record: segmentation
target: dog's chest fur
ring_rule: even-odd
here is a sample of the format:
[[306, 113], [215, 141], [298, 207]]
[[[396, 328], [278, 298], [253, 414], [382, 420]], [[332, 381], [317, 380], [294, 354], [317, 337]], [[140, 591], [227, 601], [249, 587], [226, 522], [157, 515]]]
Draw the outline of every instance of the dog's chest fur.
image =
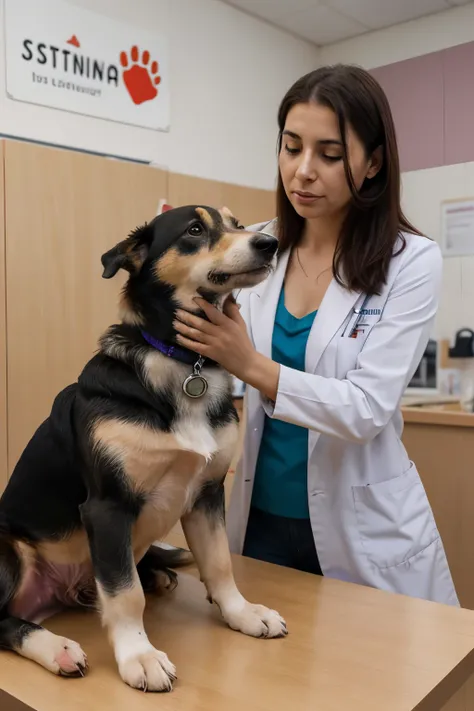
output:
[[218, 411], [220, 402], [228, 395], [230, 384], [229, 376], [220, 369], [203, 369], [203, 375], [208, 383], [208, 392], [201, 398], [191, 398], [185, 394], [182, 387], [185, 380], [192, 372], [191, 367], [165, 357], [158, 353], [151, 352], [145, 359], [143, 371], [148, 384], [155, 391], [168, 391], [173, 393], [176, 406], [176, 415], [172, 427], [172, 432], [181, 449], [194, 452], [202, 456], [207, 462], [219, 449], [217, 438], [218, 428], [212, 427], [210, 417], [212, 410]]
[[165, 535], [192, 504], [204, 483], [225, 476], [235, 450], [238, 434], [237, 422], [233, 417], [220, 419], [219, 414], [229, 400], [230, 376], [218, 368], [204, 368], [202, 374], [208, 382], [208, 390], [203, 397], [195, 399], [188, 397], [181, 386], [193, 368], [151, 350], [145, 357], [142, 368], [144, 386], [161, 395], [168, 392], [174, 403], [174, 417], [168, 430], [160, 430], [143, 422], [139, 423], [110, 418], [98, 422], [94, 431], [96, 443], [118, 462], [131, 489], [144, 497], [144, 504], [134, 529], [134, 546], [136, 558], [140, 558], [150, 544]]

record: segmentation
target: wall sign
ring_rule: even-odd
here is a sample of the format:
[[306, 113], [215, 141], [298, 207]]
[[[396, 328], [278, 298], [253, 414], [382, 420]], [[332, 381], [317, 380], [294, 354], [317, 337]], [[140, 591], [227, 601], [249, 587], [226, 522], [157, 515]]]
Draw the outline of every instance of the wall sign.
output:
[[465, 199], [463, 200], [448, 200], [443, 202], [441, 206], [441, 238], [443, 255], [447, 257], [474, 255], [474, 199]]
[[152, 129], [169, 130], [169, 71], [166, 41], [163, 36], [114, 20], [60, 0], [5, 0], [5, 49], [7, 94], [12, 99]]

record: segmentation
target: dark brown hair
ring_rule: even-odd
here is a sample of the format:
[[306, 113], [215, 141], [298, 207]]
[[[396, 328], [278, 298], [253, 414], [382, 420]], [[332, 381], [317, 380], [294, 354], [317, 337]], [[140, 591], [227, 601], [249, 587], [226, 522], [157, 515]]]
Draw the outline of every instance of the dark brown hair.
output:
[[[411, 225], [403, 214], [400, 203], [400, 166], [394, 124], [387, 97], [378, 82], [365, 69], [349, 65], [337, 65], [319, 68], [300, 78], [288, 91], [280, 105], [278, 116], [279, 133], [278, 148], [279, 153], [282, 145], [282, 134], [289, 111], [297, 104], [314, 102], [332, 109], [337, 117], [343, 148], [343, 158], [346, 177], [352, 194], [352, 200], [340, 233], [333, 260], [333, 273], [338, 282], [345, 287], [372, 295], [379, 293], [386, 280], [388, 269], [400, 231], [421, 235], [419, 231]], [[355, 187], [348, 160], [346, 134], [349, 125], [363, 144], [368, 158], [378, 147], [382, 149], [382, 165], [375, 177], [365, 180], [359, 191]], [[286, 194], [279, 173], [277, 189], [278, 234], [281, 253], [297, 243], [301, 238], [305, 221], [294, 209]], [[402, 236], [400, 252], [407, 244]]]

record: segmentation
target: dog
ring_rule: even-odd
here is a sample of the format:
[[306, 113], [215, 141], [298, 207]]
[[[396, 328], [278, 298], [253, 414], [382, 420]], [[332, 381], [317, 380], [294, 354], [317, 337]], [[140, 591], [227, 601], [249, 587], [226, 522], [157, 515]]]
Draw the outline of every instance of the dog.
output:
[[[177, 670], [165, 653], [152, 647], [143, 625], [145, 593], [174, 589], [177, 579], [175, 568], [195, 560], [210, 601], [215, 603], [230, 628], [255, 637], [279, 637], [287, 634], [286, 623], [278, 612], [246, 601], [234, 581], [224, 519], [224, 482], [238, 439], [238, 416], [233, 406], [231, 377], [219, 365], [177, 345], [173, 322], [178, 308], [200, 313], [193, 298], [201, 296], [221, 309], [234, 290], [259, 284], [276, 265], [277, 238], [244, 230], [229, 210], [194, 205], [168, 210], [137, 229], [102, 256], [103, 278], [110, 279], [123, 269], [129, 274], [121, 294], [119, 323], [111, 326], [100, 338], [99, 347], [78, 378], [55, 397], [49, 417], [38, 428], [19, 459], [0, 501], [0, 647], [33, 660], [57, 675], [83, 676], [87, 668], [86, 655], [76, 642], [53, 634], [40, 625], [45, 619], [66, 606], [80, 606], [98, 609], [112, 645], [121, 679], [136, 690], [171, 691]], [[182, 523], [189, 549], [167, 549], [158, 545], [179, 519]]]

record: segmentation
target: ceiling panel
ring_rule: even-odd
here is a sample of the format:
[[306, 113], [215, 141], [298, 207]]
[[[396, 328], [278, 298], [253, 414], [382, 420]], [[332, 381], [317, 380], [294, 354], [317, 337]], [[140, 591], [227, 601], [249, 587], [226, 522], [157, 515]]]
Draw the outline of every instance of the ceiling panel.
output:
[[368, 27], [353, 19], [342, 15], [334, 9], [321, 5], [298, 12], [292, 12], [284, 18], [284, 27], [294, 33], [317, 44], [326, 44], [339, 41], [367, 31]]
[[263, 18], [275, 23], [282, 17], [287, 15], [291, 12], [297, 12], [322, 3], [322, 0], [223, 0], [229, 4], [235, 6], [249, 13]]
[[390, 26], [445, 10], [454, 6], [472, 3], [472, 0], [222, 0], [248, 13], [261, 18], [285, 30], [319, 45], [323, 45], [362, 34], [367, 31]]
[[447, 0], [347, 0], [326, 0], [326, 4], [348, 17], [352, 18], [371, 29], [377, 29], [401, 23], [444, 10], [449, 7]]

